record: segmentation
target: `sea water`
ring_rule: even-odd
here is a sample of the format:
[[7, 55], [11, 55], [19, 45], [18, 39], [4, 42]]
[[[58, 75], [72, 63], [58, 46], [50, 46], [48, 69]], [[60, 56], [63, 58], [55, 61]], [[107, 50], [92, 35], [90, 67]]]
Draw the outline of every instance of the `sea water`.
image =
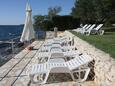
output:
[[[0, 41], [9, 41], [11, 39], [16, 38], [20, 36], [21, 36], [22, 31], [24, 26], [22, 25], [0, 25]], [[12, 45], [7, 43], [2, 43], [1, 45], [0, 43], [0, 48], [4, 48]]]
[[[0, 25], [0, 41], [11, 41], [11, 39], [16, 38], [20, 36], [21, 36], [23, 29], [24, 25]], [[36, 34], [37, 38], [44, 38], [45, 36], [45, 31], [43, 31], [40, 29], [36, 29], [35, 33], [36, 32], [35, 36]], [[0, 48], [5, 48], [3, 47], [11, 46], [11, 44], [5, 43], [4, 44], [0, 44]], [[18, 40], [20, 39], [16, 40], [16, 41], [20, 41]], [[14, 41], [15, 41], [15, 40], [14, 39]]]
[[21, 35], [23, 29], [23, 25], [0, 25], [0, 41], [11, 40], [9, 39], [15, 38]]

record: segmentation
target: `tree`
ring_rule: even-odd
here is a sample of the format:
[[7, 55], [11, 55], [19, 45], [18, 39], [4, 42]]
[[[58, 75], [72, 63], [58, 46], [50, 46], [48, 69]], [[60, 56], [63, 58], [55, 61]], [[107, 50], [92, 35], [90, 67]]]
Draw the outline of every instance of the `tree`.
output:
[[88, 23], [95, 22], [95, 11], [94, 7], [93, 0], [76, 0], [75, 5], [76, 6], [72, 8], [72, 12], [71, 15], [75, 17], [79, 17], [80, 18], [82, 23], [86, 23], [87, 22]]
[[97, 21], [102, 22], [107, 22], [111, 16], [113, 16], [115, 13], [115, 8], [114, 4], [115, 6], [115, 1], [113, 0], [94, 0], [95, 2], [95, 6], [97, 18]]
[[69, 29], [73, 29], [78, 27], [79, 25], [79, 18], [73, 18], [72, 16], [66, 15], [64, 16], [56, 16], [52, 18], [52, 19], [54, 26], [58, 27], [58, 30], [63, 31]]
[[103, 23], [108, 21], [108, 19], [114, 15], [115, 15], [115, 0], [76, 0], [75, 5], [72, 9], [72, 11], [71, 15], [75, 17], [79, 17], [81, 19], [81, 23]]
[[34, 18], [34, 28], [36, 29], [40, 29], [44, 27], [43, 22], [45, 20], [45, 16], [39, 15], [35, 15]]
[[49, 7], [48, 10], [48, 17], [51, 21], [54, 16], [55, 16], [62, 10], [61, 7], [56, 6], [54, 7]]
[[54, 6], [56, 7], [49, 7], [48, 10], [48, 15], [35, 15], [34, 18], [34, 28], [37, 29], [47, 30], [51, 30], [51, 28], [55, 27], [53, 25], [52, 18], [57, 15], [59, 15], [57, 14], [61, 11], [61, 7]]
[[44, 16], [42, 15], [37, 15], [35, 16], [34, 17], [34, 28], [37, 29], [48, 30], [52, 30], [50, 29], [54, 26], [53, 25], [52, 21], [48, 20], [48, 18], [45, 14]]

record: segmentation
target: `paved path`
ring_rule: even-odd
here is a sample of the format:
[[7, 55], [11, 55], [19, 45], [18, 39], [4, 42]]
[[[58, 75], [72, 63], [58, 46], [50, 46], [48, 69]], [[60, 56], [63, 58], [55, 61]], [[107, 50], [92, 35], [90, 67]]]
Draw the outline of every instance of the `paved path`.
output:
[[[31, 64], [33, 60], [35, 55], [39, 49], [40, 47], [43, 43], [43, 41], [36, 41], [34, 42], [30, 45], [34, 46], [35, 50], [29, 51], [26, 49], [25, 49], [18, 54], [8, 62], [4, 65], [1, 67], [0, 68], [0, 86], [28, 86], [26, 85], [17, 85], [17, 84], [20, 80], [20, 78], [23, 78], [24, 80], [25, 76], [28, 80], [29, 79], [25, 74], [24, 76], [24, 72], [27, 66]], [[20, 82], [23, 83], [25, 83], [25, 81]], [[28, 85], [28, 82], [27, 83]]]
[[[50, 84], [40, 85], [43, 86], [95, 86], [93, 81], [89, 81], [89, 82], [78, 83], [74, 82], [68, 82], [56, 83]], [[35, 85], [30, 85], [33, 86], [39, 86], [36, 84], [37, 85], [33, 84]]]

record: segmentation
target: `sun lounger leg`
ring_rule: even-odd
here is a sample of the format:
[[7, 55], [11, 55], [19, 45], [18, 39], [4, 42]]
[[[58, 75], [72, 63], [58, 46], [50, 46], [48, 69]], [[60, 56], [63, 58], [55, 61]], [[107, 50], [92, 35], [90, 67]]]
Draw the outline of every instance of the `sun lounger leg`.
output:
[[78, 79], [80, 82], [81, 78], [81, 71], [78, 71]]
[[[77, 73], [78, 72], [79, 74], [79, 82], [87, 81], [86, 80], [90, 71], [90, 68], [85, 69], [80, 70], [76, 71], [73, 71]], [[80, 74], [82, 71], [85, 71], [85, 75], [83, 79], [81, 79]]]
[[86, 32], [86, 36], [89, 36], [90, 34], [90, 32]]
[[84, 78], [81, 80], [81, 82], [86, 81], [87, 78], [90, 71], [90, 68], [84, 70], [86, 71]]
[[30, 76], [29, 74], [30, 80], [33, 84], [37, 83], [34, 81], [34, 76], [36, 75], [32, 74]]
[[103, 35], [104, 34], [104, 30], [99, 30], [99, 35]]
[[73, 81], [75, 81], [75, 79], [72, 71], [70, 71], [70, 75], [71, 75]]
[[41, 84], [45, 84], [48, 78], [49, 74], [49, 72], [47, 72], [44, 80]]
[[[43, 74], [39, 74], [38, 78], [37, 76], [37, 81], [34, 80], [35, 74], [33, 74], [29, 75], [30, 79], [33, 84], [39, 83], [40, 84], [45, 84], [48, 78], [49, 74], [49, 72]], [[45, 79], [43, 79], [44, 74], [46, 74], [45, 77]], [[39, 80], [38, 81], [38, 79], [39, 79]]]
[[[33, 84], [40, 83], [42, 82], [43, 78], [43, 74], [41, 75], [40, 73], [38, 77], [36, 77], [36, 79], [37, 81], [34, 80], [35, 74], [31, 74], [30, 76], [29, 74], [30, 79]], [[38, 79], [39, 79], [39, 80], [38, 81]]]

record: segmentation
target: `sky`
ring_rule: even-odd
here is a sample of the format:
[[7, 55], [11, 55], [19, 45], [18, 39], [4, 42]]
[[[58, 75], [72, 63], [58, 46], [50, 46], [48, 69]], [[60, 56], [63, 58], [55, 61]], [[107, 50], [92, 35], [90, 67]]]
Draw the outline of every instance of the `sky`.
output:
[[[23, 24], [25, 19], [25, 12], [26, 4], [26, 0], [0, 0], [0, 25], [16, 25]], [[32, 13], [33, 17], [35, 15], [47, 15], [48, 11], [48, 8], [51, 7], [60, 6], [62, 8], [62, 12], [61, 10], [60, 15], [69, 15], [71, 12], [71, 10], [74, 5], [75, 0], [29, 0], [32, 10]]]

